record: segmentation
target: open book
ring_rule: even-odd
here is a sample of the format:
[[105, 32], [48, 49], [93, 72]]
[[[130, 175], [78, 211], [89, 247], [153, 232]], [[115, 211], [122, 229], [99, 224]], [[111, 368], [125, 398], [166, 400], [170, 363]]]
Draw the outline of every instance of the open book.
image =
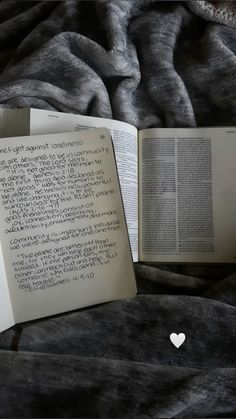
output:
[[134, 126], [121, 122], [107, 119], [83, 116], [58, 112], [33, 109], [24, 109], [10, 110], [0, 109], [0, 136], [27, 135], [67, 131], [75, 131], [95, 127], [105, 127], [109, 129], [113, 139], [131, 246], [134, 261], [155, 262], [236, 262], [236, 140], [236, 130], [232, 128], [201, 128], [153, 129], [137, 130]]
[[4, 138], [0, 139], [0, 213], [1, 217], [0, 234], [0, 332], [15, 324], [103, 302], [134, 296], [136, 292], [136, 287], [132, 259], [111, 138], [108, 129], [96, 129], [88, 131], [41, 135], [37, 135], [32, 138], [24, 137]]

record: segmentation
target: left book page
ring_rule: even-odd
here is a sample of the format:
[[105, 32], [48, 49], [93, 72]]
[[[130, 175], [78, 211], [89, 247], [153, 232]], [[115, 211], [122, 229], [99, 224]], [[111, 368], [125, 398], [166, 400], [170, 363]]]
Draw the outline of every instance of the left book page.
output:
[[138, 145], [137, 141], [138, 135], [137, 129], [132, 125], [120, 121], [74, 114], [30, 108], [12, 109], [4, 108], [0, 108], [0, 137], [7, 137], [29, 135], [45, 134], [61, 132], [78, 131], [87, 129], [104, 127], [109, 129], [113, 140], [123, 200], [133, 258], [134, 261], [138, 261]]
[[7, 329], [15, 324], [15, 320], [14, 320], [10, 297], [8, 286], [5, 269], [4, 264], [3, 256], [1, 246], [0, 247], [0, 332]]
[[17, 323], [55, 314], [103, 302], [134, 296], [137, 292], [126, 225], [111, 137], [106, 129], [100, 129], [81, 132], [36, 136], [32, 138], [26, 137], [0, 139], [0, 211], [2, 219], [0, 234], [5, 268], [14, 318]]

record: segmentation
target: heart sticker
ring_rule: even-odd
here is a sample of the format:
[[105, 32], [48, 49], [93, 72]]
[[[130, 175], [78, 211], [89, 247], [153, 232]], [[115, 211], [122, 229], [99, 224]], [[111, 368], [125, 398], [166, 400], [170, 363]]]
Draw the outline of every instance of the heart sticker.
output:
[[186, 338], [185, 334], [183, 333], [175, 334], [177, 333], [171, 333], [170, 335], [170, 339], [173, 345], [177, 348], [179, 348], [184, 342]]

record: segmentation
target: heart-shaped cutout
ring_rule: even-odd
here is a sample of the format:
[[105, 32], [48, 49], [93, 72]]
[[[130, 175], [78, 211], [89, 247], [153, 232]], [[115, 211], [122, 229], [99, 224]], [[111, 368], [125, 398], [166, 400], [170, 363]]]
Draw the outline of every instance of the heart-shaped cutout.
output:
[[170, 339], [173, 345], [177, 348], [179, 348], [184, 342], [186, 338], [185, 334], [183, 333], [175, 334], [177, 333], [171, 333], [170, 335]]

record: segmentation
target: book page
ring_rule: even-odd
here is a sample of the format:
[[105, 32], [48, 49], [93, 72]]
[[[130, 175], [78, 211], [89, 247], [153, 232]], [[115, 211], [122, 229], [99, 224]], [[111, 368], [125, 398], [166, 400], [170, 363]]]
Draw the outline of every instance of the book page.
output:
[[140, 260], [148, 262], [236, 262], [236, 167], [235, 163], [236, 149], [236, 133], [235, 128], [211, 128], [179, 129], [149, 129], [141, 131], [139, 139], [140, 177], [140, 221]]
[[34, 136], [33, 141], [27, 137], [8, 138], [0, 140], [0, 209], [2, 220], [0, 228], [0, 237], [15, 321], [21, 322], [111, 300], [133, 296], [136, 292], [136, 288], [131, 256], [111, 137], [106, 128], [81, 132]]
[[0, 332], [1, 332], [7, 329], [15, 324], [11, 304], [6, 275], [4, 263], [1, 246], [0, 247]]
[[76, 131], [91, 128], [105, 127], [110, 130], [113, 140], [120, 182], [129, 234], [133, 258], [134, 262], [138, 260], [138, 159], [137, 136], [137, 129], [132, 125], [122, 122], [103, 118], [83, 116], [75, 114], [70, 114], [58, 112], [35, 109], [31, 109], [30, 130], [30, 135], [72, 131]]

